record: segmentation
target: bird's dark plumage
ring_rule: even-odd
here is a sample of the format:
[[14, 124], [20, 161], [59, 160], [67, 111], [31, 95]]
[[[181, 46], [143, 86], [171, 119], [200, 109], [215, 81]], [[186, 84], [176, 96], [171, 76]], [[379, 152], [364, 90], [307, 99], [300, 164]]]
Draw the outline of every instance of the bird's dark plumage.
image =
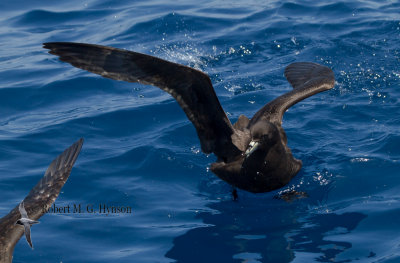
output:
[[178, 102], [196, 129], [203, 152], [209, 153], [213, 152], [219, 159], [211, 165], [211, 170], [222, 179], [239, 188], [252, 192], [267, 192], [281, 187], [288, 183], [300, 169], [302, 164], [300, 160], [295, 159], [287, 145], [286, 135], [281, 125], [283, 115], [288, 108], [300, 101], [317, 93], [331, 89], [334, 85], [334, 74], [330, 68], [314, 63], [302, 62], [290, 64], [285, 71], [285, 75], [294, 90], [280, 96], [267, 104], [250, 119], [242, 115], [234, 125], [231, 124], [220, 104], [208, 76], [204, 73], [198, 70], [151, 56], [130, 51], [104, 46], [80, 43], [58, 42], [44, 43], [44, 48], [50, 49], [49, 53], [59, 56], [60, 60], [70, 63], [74, 66], [112, 79], [147, 84], [156, 86], [171, 94]]
[[67, 149], [55, 159], [52, 162], [39, 182], [31, 190], [24, 200], [12, 210], [7, 215], [0, 219], [0, 262], [12, 262], [12, 257], [15, 245], [24, 233], [29, 244], [32, 247], [31, 235], [26, 226], [27, 221], [33, 224], [37, 221], [54, 202], [58, 196], [63, 186], [67, 180], [74, 164], [80, 152], [83, 143], [83, 139], [80, 139]]
[[59, 56], [61, 60], [69, 63], [76, 67], [101, 75], [108, 78], [157, 86], [170, 94], [177, 100], [189, 119], [194, 124], [201, 142], [202, 150], [206, 153], [213, 153], [224, 155], [228, 155], [231, 151], [238, 152], [231, 139], [234, 130], [230, 122], [222, 108], [212, 86], [211, 81], [207, 75], [202, 72], [195, 69], [147, 55], [114, 48], [96, 45], [73, 43], [45, 43], [44, 47], [50, 49], [50, 53]]

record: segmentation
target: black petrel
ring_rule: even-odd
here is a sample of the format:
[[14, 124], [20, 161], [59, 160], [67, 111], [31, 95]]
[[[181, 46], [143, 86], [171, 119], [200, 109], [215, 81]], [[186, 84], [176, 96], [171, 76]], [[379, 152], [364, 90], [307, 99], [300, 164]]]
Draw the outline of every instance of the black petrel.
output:
[[30, 225], [38, 220], [54, 202], [58, 196], [63, 186], [67, 180], [74, 164], [80, 152], [83, 142], [82, 138], [68, 148], [54, 160], [50, 164], [41, 180], [31, 190], [24, 200], [12, 210], [7, 215], [0, 219], [0, 263], [8, 263], [12, 262], [14, 247], [23, 234], [25, 233], [26, 239], [29, 244], [33, 249], [30, 232]]
[[294, 89], [278, 97], [265, 105], [250, 119], [243, 115], [239, 116], [238, 121], [232, 125], [220, 104], [208, 75], [198, 70], [148, 55], [116, 48], [92, 44], [63, 42], [44, 43], [44, 48], [50, 49], [49, 53], [59, 56], [60, 60], [69, 63], [74, 66], [100, 75], [107, 78], [156, 86], [172, 95], [177, 101], [195, 127], [204, 153], [214, 153], [218, 158], [216, 162], [211, 165], [211, 170], [219, 177], [234, 186], [255, 193], [271, 191], [283, 187], [301, 170], [302, 162], [294, 158], [287, 144], [287, 138], [282, 126], [282, 119], [286, 110], [298, 102], [317, 93], [331, 89], [334, 85], [334, 75], [331, 69], [325, 66], [309, 62], [299, 62], [293, 63], [286, 67], [284, 74]]

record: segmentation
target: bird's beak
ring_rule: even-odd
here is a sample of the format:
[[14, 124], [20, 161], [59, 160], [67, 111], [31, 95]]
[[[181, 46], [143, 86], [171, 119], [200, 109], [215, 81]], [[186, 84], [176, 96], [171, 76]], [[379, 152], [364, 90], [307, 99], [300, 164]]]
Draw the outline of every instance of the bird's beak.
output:
[[249, 144], [249, 146], [245, 153], [246, 157], [246, 158], [252, 154], [259, 146], [259, 142], [253, 141], [252, 140]]

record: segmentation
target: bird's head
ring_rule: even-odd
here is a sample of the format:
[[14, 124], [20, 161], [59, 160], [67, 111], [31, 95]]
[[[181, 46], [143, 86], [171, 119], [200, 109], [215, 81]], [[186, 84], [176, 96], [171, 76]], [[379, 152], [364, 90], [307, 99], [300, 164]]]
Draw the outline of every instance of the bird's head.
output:
[[273, 124], [267, 121], [260, 121], [253, 125], [250, 129], [251, 136], [251, 140], [244, 154], [246, 159], [248, 158], [257, 156], [257, 159], [263, 158], [264, 159], [270, 150], [280, 139], [279, 131], [277, 127]]

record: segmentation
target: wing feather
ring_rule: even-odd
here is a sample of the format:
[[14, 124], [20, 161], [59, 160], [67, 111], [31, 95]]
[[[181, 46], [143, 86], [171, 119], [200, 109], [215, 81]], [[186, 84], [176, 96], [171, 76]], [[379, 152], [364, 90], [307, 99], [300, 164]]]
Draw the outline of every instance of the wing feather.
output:
[[49, 53], [59, 56], [59, 60], [69, 63], [74, 66], [108, 78], [130, 82], [136, 82], [156, 86], [172, 95], [177, 101], [195, 127], [200, 141], [203, 152], [208, 153], [214, 152], [218, 156], [225, 156], [237, 151], [237, 148], [233, 145], [231, 137], [234, 132], [233, 127], [222, 108], [213, 88], [210, 78], [204, 73], [189, 67], [167, 61], [159, 58], [139, 53], [116, 48], [97, 45], [80, 43], [58, 42], [53, 42], [49, 43], [44, 43], [44, 48], [50, 49]]
[[28, 218], [28, 216], [26, 210], [25, 211], [23, 200], [19, 205], [19, 211], [21, 215], [22, 218]]
[[[20, 205], [18, 205], [7, 215], [0, 219], [0, 262], [11, 262], [13, 252], [15, 245], [24, 233], [24, 229], [14, 223], [21, 217], [21, 213], [29, 214], [29, 218], [33, 220], [37, 220], [45, 213], [45, 209], [50, 207], [56, 199], [69, 176], [72, 168], [80, 152], [83, 143], [83, 139], [80, 139], [67, 149], [55, 159], [52, 162], [41, 179], [20, 204], [23, 203], [24, 209], [25, 211], [20, 212]], [[27, 241], [31, 246], [30, 236], [27, 235]]]
[[26, 223], [22, 226], [24, 226], [24, 231], [26, 239], [31, 248], [33, 249], [33, 247], [31, 239], [31, 228], [29, 224], [27, 223]]
[[325, 66], [310, 62], [295, 62], [286, 67], [285, 72], [285, 76], [293, 88], [293, 90], [280, 96], [267, 104], [255, 114], [251, 120], [249, 125], [252, 125], [261, 119], [281, 124], [283, 116], [287, 109], [302, 100], [316, 94], [334, 88], [334, 72], [329, 68]]

